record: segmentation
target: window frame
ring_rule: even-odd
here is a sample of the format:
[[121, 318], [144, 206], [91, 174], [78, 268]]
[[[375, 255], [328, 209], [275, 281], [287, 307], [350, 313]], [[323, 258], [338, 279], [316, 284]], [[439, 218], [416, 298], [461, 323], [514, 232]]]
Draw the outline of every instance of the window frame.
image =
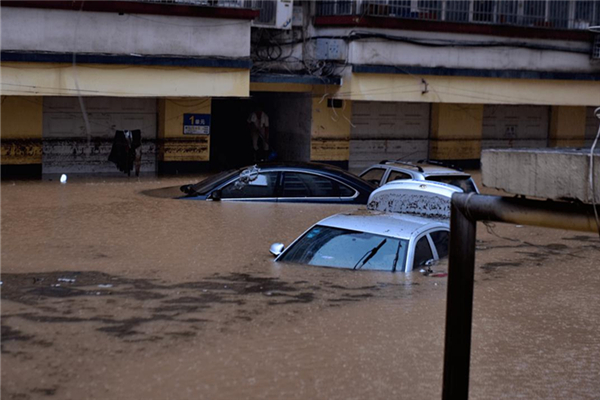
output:
[[[298, 200], [312, 199], [323, 200], [354, 200], [359, 194], [358, 190], [333, 177], [327, 175], [312, 171], [294, 170], [289, 170], [283, 169], [279, 171], [281, 174], [279, 178], [279, 189], [277, 193], [278, 197], [277, 196], [278, 201], [285, 202], [283, 201]], [[342, 197], [341, 195], [324, 197], [320, 196], [291, 197], [283, 197], [283, 190], [285, 182], [285, 173], [294, 173], [311, 175], [320, 177], [335, 182], [338, 186], [342, 184], [354, 192], [354, 193], [351, 197], [346, 196]]]
[[[274, 196], [272, 197], [251, 197], [229, 198], [220, 198], [219, 201], [277, 201], [280, 192], [281, 184], [282, 174], [280, 170], [268, 170], [259, 172], [259, 174], [266, 174], [273, 173], [278, 174], [275, 181]], [[232, 179], [231, 179], [214, 189], [207, 195], [207, 199], [211, 201], [211, 195], [215, 192], [219, 191], [220, 193], [226, 187], [231, 184], [234, 184], [239, 178], [239, 174]]]
[[383, 173], [380, 181], [377, 187], [379, 187], [386, 183], [390, 172], [390, 168], [386, 166], [379, 165], [375, 165], [362, 172], [359, 176], [362, 179], [373, 184], [375, 184], [374, 183], [362, 177], [364, 175], [371, 171], [375, 169], [380, 169], [384, 170], [384, 173]]
[[[391, 169], [391, 167], [388, 171], [385, 182], [386, 184], [391, 182], [398, 181], [409, 180], [414, 179], [414, 176], [407, 172], [399, 170]], [[409, 177], [407, 178], [391, 180], [390, 181], [390, 177], [393, 173], [397, 173], [406, 175]]]

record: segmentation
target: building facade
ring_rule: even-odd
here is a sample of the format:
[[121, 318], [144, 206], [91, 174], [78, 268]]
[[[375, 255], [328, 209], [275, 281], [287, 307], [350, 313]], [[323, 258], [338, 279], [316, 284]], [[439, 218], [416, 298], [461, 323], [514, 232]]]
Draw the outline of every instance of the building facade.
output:
[[216, 170], [251, 163], [252, 146], [247, 127], [248, 114], [259, 105], [270, 116], [270, 146], [282, 160], [328, 162], [356, 171], [383, 159], [436, 159], [476, 167], [483, 148], [512, 147], [588, 147], [599, 127], [592, 110], [600, 105], [600, 34], [589, 28], [600, 25], [600, 0], [407, 0], [347, 1], [149, 0], [145, 1], [6, 1], [2, 3], [2, 174], [109, 173], [116, 169], [107, 159], [117, 130], [142, 130], [142, 172], [166, 172]]

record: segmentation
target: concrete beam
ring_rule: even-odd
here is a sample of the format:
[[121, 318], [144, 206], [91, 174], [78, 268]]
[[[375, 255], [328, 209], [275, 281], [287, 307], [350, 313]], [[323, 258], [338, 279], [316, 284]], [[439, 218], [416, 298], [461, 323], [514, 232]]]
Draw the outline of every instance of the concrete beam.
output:
[[[482, 179], [484, 186], [500, 189], [512, 194], [555, 200], [576, 199], [588, 204], [592, 202], [591, 191], [589, 180], [590, 156], [590, 149], [566, 149], [509, 149], [483, 150], [481, 159], [482, 171]], [[595, 198], [596, 202], [600, 202], [600, 149], [596, 149], [594, 156], [594, 169], [593, 173]]]

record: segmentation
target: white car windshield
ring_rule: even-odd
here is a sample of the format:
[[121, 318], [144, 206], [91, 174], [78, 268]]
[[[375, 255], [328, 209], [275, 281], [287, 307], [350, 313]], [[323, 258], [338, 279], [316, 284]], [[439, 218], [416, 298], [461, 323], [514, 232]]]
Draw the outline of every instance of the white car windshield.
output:
[[283, 254], [280, 261], [292, 262], [317, 266], [356, 269], [363, 269], [401, 272], [405, 270], [405, 265], [408, 246], [409, 241], [385, 236], [362, 232], [317, 225], [308, 231]]

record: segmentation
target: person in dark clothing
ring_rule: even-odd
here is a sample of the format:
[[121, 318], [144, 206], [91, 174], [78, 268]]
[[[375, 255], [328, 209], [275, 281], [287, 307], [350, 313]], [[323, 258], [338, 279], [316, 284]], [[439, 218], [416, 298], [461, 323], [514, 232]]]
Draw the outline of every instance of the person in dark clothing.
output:
[[135, 172], [137, 177], [139, 175], [141, 164], [141, 130], [125, 131], [116, 131], [111, 151], [109, 155], [108, 160], [114, 163], [119, 170], [130, 175], [135, 164]]

